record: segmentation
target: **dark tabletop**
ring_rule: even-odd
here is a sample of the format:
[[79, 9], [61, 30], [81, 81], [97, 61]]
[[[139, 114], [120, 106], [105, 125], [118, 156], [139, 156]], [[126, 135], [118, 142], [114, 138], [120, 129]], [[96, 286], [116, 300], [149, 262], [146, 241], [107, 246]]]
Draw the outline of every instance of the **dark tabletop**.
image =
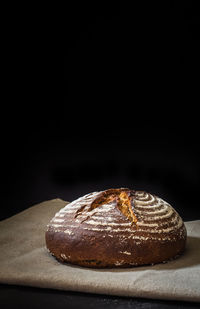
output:
[[1, 286], [0, 302], [4, 309], [5, 308], [70, 308], [74, 309], [78, 308], [99, 309], [103, 308], [108, 309], [114, 308], [118, 309], [127, 308], [145, 308], [143, 309], [152, 308], [162, 308], [166, 309], [171, 308], [199, 308], [200, 304], [196, 303], [177, 301], [170, 301], [149, 299], [137, 298], [129, 298], [112, 296], [89, 294], [74, 292], [59, 291], [44, 289], [46, 290], [40, 289], [27, 287], [7, 286]]
[[[199, 112], [198, 108], [199, 86], [197, 77], [199, 56], [197, 38], [199, 19], [193, 1], [174, 2], [170, 0], [167, 5], [134, 7], [115, 3], [115, 5], [91, 5], [84, 3], [69, 9], [64, 19], [64, 27], [56, 28], [55, 15], [47, 12], [50, 8], [30, 8], [25, 15], [20, 12], [12, 17], [10, 36], [3, 45], [8, 47], [8, 52], [2, 62], [6, 63], [9, 85], [6, 97], [10, 99], [1, 106], [1, 170], [2, 190], [0, 219], [4, 219], [42, 201], [59, 197], [67, 201], [71, 201], [89, 192], [115, 187], [127, 187], [151, 192], [163, 198], [174, 206], [185, 221], [200, 219], [199, 194], [200, 167], [199, 160]], [[0, 296], [1, 308], [158, 308], [199, 308], [199, 304], [171, 301], [128, 298], [5, 285], [1, 285]], [[58, 39], [61, 33], [64, 44], [65, 64], [65, 76], [63, 80], [60, 68], [61, 60]], [[60, 97], [63, 88], [65, 97]]]

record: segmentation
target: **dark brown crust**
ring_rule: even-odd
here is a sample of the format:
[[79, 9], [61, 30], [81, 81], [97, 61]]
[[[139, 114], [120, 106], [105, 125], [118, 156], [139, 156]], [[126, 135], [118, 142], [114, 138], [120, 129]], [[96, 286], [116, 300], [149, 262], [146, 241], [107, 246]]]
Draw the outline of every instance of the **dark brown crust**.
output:
[[[144, 192], [125, 189], [110, 189], [103, 192], [89, 195], [68, 205], [66, 216], [63, 209], [64, 216], [59, 228], [56, 227], [56, 218], [60, 218], [60, 213], [50, 221], [46, 235], [46, 245], [51, 254], [61, 261], [87, 267], [103, 268], [110, 267], [126, 267], [142, 265], [153, 264], [167, 261], [180, 255], [184, 250], [186, 242], [186, 229], [180, 217], [174, 209], [170, 206], [169, 210], [165, 210], [167, 203], [162, 205], [159, 199], [153, 195], [153, 203], [149, 199], [149, 203], [152, 207], [148, 209], [147, 206], [142, 206], [143, 200], [145, 205], [146, 201], [144, 199], [146, 191], [140, 201], [139, 197]], [[136, 214], [138, 221], [138, 228], [135, 224], [131, 225], [129, 219], [116, 207], [117, 203], [108, 212], [106, 207], [111, 206], [104, 206], [103, 200], [108, 202], [107, 198], [113, 194], [119, 194], [122, 190], [128, 192], [132, 198], [132, 204], [136, 204], [133, 208]], [[159, 219], [157, 214], [154, 221], [152, 209], [157, 209], [157, 213], [162, 213]], [[95, 221], [95, 217], [101, 216], [101, 221]], [[145, 208], [144, 214], [140, 212]], [[113, 222], [109, 220], [113, 218]]]

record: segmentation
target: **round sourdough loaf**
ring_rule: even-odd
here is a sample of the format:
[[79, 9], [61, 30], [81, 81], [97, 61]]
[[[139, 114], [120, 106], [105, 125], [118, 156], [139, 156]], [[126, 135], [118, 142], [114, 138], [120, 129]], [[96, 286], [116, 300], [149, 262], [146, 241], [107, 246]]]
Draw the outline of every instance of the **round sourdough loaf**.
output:
[[46, 235], [46, 245], [51, 254], [60, 261], [87, 267], [103, 268], [108, 267], [126, 267], [159, 263], [175, 258], [183, 252], [185, 247], [187, 234], [185, 226], [179, 214], [166, 202], [160, 198], [152, 194], [142, 191], [137, 191], [124, 188], [118, 189], [110, 189], [103, 191], [90, 193], [68, 204], [58, 212], [50, 222], [47, 228]]

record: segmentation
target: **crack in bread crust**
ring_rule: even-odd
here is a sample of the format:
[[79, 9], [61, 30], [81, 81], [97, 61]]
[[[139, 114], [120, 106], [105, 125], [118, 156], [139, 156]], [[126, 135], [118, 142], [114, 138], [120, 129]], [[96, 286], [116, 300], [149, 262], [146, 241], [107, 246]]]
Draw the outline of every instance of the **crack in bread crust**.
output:
[[[92, 211], [96, 208], [101, 206], [105, 204], [109, 204], [113, 202], [115, 202], [117, 207], [120, 211], [132, 224], [135, 223], [137, 227], [137, 218], [133, 210], [131, 198], [134, 194], [134, 193], [133, 189], [132, 191], [126, 188], [122, 188], [118, 189], [109, 189], [104, 191], [92, 202], [90, 207], [88, 211], [86, 212], [90, 212]], [[75, 218], [83, 213], [85, 208], [85, 204], [77, 212], [75, 216]], [[82, 221], [83, 222], [87, 220], [92, 216], [88, 215], [87, 218]]]
[[122, 191], [119, 195], [117, 201], [117, 206], [122, 213], [127, 217], [132, 224], [135, 223], [137, 227], [137, 218], [133, 211], [132, 206], [130, 195], [130, 193], [126, 191]]

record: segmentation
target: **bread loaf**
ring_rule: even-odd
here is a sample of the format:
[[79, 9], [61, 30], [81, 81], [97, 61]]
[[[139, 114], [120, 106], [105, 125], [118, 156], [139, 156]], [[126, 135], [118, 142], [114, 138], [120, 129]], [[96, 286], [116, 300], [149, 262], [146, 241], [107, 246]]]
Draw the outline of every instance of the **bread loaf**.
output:
[[185, 226], [181, 218], [174, 208], [162, 199], [152, 194], [142, 191], [137, 191], [124, 188], [118, 189], [110, 189], [103, 191], [90, 193], [68, 204], [58, 212], [50, 222], [47, 228], [46, 235], [46, 245], [51, 254], [60, 261], [87, 267], [103, 268], [108, 267], [127, 267], [165, 262], [178, 256], [184, 251], [187, 235]]

